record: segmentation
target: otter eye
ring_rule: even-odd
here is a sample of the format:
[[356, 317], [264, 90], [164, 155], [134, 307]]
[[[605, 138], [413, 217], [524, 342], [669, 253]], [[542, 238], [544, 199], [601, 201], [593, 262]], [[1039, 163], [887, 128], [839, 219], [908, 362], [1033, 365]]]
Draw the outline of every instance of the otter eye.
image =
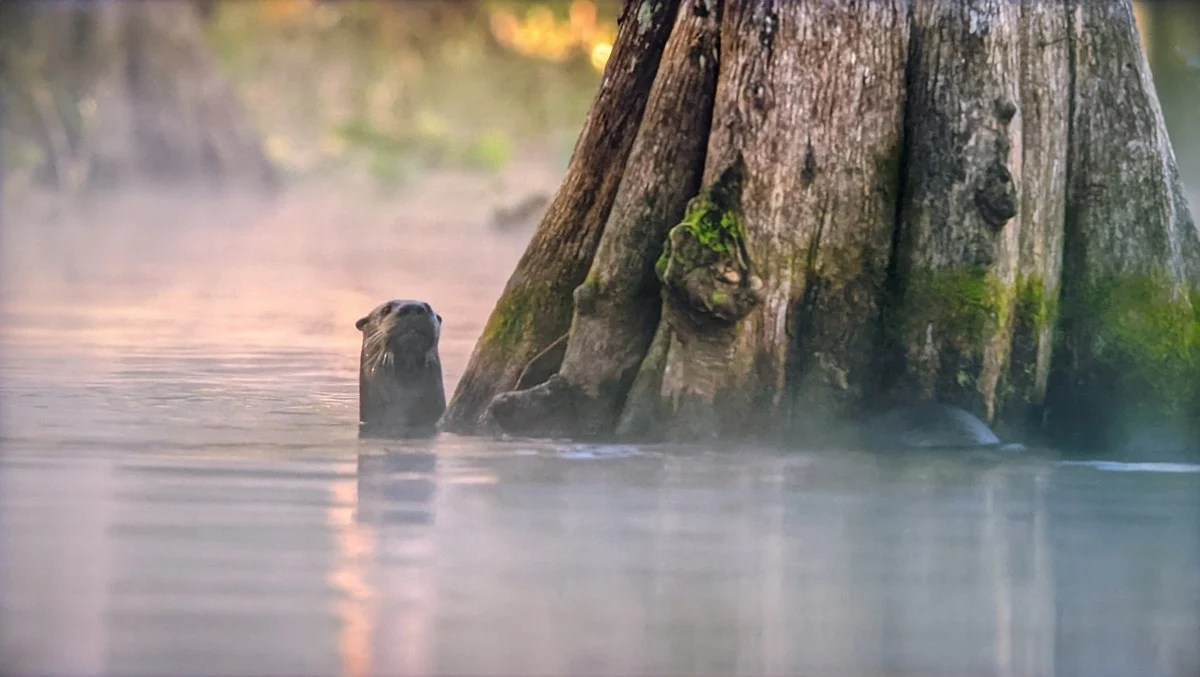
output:
[[430, 314], [433, 314], [433, 310], [429, 304], [428, 303], [424, 303], [422, 304], [426, 312]]
[[393, 304], [385, 304], [381, 307], [379, 312], [380, 316], [385, 316], [392, 312], [393, 308]]

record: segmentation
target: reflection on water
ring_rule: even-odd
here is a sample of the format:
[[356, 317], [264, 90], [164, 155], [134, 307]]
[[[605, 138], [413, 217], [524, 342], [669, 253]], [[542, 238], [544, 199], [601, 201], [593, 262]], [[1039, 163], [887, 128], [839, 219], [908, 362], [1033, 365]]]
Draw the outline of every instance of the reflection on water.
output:
[[1200, 675], [1200, 474], [1192, 467], [1068, 465], [1035, 455], [888, 455], [824, 451], [578, 445], [455, 437], [397, 443], [356, 439], [356, 317], [384, 297], [427, 298], [447, 318], [443, 354], [451, 388], [523, 242], [485, 230], [485, 211], [463, 178], [367, 210], [298, 191], [272, 205], [108, 199], [64, 224], [12, 220], [4, 229], [0, 372], [0, 672], [7, 674], [492, 674], [1165, 675]]

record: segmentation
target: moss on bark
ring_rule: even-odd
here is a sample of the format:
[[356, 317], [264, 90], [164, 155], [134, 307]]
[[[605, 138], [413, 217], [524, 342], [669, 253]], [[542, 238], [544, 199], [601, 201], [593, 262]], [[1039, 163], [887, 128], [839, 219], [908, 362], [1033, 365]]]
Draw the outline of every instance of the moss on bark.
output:
[[1127, 406], [1158, 416], [1175, 417], [1186, 415], [1200, 392], [1200, 291], [1181, 292], [1165, 275], [1153, 274], [1106, 278], [1084, 286], [1072, 299], [1072, 306], [1066, 309], [1077, 327], [1090, 337], [1090, 358], [1095, 362], [1094, 371], [1110, 375], [1116, 390], [1128, 397]]
[[739, 201], [740, 169], [735, 166], [726, 170], [719, 179], [690, 201], [681, 222], [668, 232], [661, 254], [655, 264], [655, 271], [664, 288], [668, 307], [676, 311], [677, 317], [687, 317], [701, 327], [712, 321], [727, 325], [741, 320], [760, 300], [761, 281], [752, 275]]
[[[726, 257], [745, 265], [745, 233], [739, 216], [730, 194], [730, 187], [725, 185], [734, 179], [724, 176], [721, 182], [703, 191], [690, 201], [681, 222], [670, 230], [665, 242], [662, 253], [656, 261], [655, 270], [659, 279], [665, 282], [671, 275], [670, 265], [685, 266], [687, 270], [702, 266], [711, 265]], [[684, 241], [695, 243], [699, 247], [690, 247], [688, 252], [674, 251], [672, 241], [679, 242]], [[687, 231], [686, 237], [682, 231]]]
[[1040, 337], [1055, 324], [1058, 312], [1057, 294], [1047, 294], [1045, 282], [1039, 275], [1019, 275], [1015, 289], [1015, 300], [1013, 308], [1013, 327], [1010, 370], [1005, 395], [1006, 400], [1018, 395], [1022, 405], [1040, 404], [1039, 390], [1036, 386], [1039, 343]]
[[1057, 315], [1057, 297], [1053, 295], [1047, 296], [1045, 282], [1039, 275], [1023, 275], [1018, 278], [1016, 289], [1016, 300], [1014, 310], [1015, 320], [1020, 326], [1029, 330], [1035, 334], [1048, 326], [1052, 325]]
[[952, 269], [915, 271], [908, 281], [905, 294], [902, 332], [921, 332], [930, 324], [940, 327], [945, 335], [960, 338], [964, 343], [978, 345], [983, 332], [990, 327], [1002, 326], [1005, 322], [1011, 305], [1008, 301], [1013, 292], [984, 267], [968, 267]]
[[515, 346], [524, 338], [527, 332], [532, 309], [527, 295], [523, 293], [510, 293], [501, 298], [496, 309], [490, 317], [483, 331], [481, 340], [495, 346], [500, 350]]

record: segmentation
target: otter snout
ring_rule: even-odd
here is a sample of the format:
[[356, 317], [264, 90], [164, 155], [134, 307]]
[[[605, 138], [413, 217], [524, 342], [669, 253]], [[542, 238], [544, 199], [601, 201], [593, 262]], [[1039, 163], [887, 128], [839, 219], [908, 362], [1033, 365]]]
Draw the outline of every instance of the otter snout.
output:
[[412, 301], [393, 301], [385, 305], [385, 313], [389, 312], [399, 316], [419, 314], [423, 314], [431, 316], [435, 315], [430, 305], [426, 302]]
[[367, 334], [381, 331], [390, 335], [412, 332], [432, 334], [435, 339], [439, 336], [442, 319], [427, 302], [411, 300], [392, 300], [379, 305], [366, 316], [357, 321], [356, 328]]

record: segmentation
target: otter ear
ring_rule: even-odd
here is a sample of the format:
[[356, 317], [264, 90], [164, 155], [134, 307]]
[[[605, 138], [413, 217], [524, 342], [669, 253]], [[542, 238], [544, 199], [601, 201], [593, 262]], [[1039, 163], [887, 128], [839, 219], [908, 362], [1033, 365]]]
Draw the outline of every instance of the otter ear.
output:
[[441, 315], [440, 317], [440, 314], [437, 314], [436, 317], [439, 324], [441, 324], [443, 323], [443, 319]]
[[357, 329], [361, 331], [368, 322], [370, 318], [368, 316], [362, 318], [357, 321], [355, 325]]

